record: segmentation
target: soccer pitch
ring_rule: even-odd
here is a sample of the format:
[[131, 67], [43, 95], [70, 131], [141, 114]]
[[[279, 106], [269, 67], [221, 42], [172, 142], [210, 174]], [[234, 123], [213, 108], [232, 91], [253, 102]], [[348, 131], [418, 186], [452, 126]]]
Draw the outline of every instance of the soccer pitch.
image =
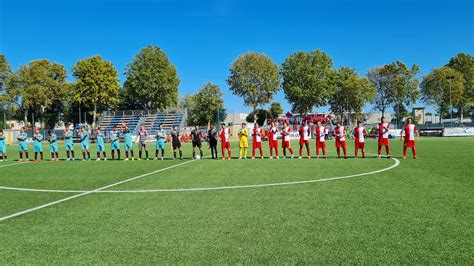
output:
[[[418, 159], [413, 161], [410, 149], [406, 160], [401, 159], [402, 141], [391, 140], [392, 159], [375, 159], [376, 141], [368, 139], [366, 150], [370, 155], [365, 159], [335, 159], [334, 141], [328, 141], [328, 159], [230, 160], [191, 160], [191, 145], [183, 145], [185, 160], [171, 160], [170, 147], [166, 147], [166, 161], [89, 161], [19, 163], [12, 161], [18, 157], [15, 145], [8, 147], [9, 161], [0, 164], [0, 218], [27, 210], [25, 214], [0, 221], [0, 264], [134, 263], [269, 264], [299, 263], [422, 264], [474, 264], [474, 213], [473, 178], [474, 138], [421, 138], [417, 143]], [[353, 156], [353, 141], [348, 141], [348, 155]], [[79, 146], [75, 144], [76, 159], [82, 157]], [[233, 143], [233, 157], [238, 157], [237, 143]], [[49, 146], [45, 145], [45, 157], [49, 160]], [[150, 157], [154, 156], [154, 144], [150, 144]], [[95, 159], [95, 145], [91, 144], [92, 158]], [[65, 158], [65, 150], [60, 146], [60, 157]], [[297, 142], [292, 142], [292, 148], [298, 153]], [[311, 150], [313, 157], [315, 144], [311, 142]]]

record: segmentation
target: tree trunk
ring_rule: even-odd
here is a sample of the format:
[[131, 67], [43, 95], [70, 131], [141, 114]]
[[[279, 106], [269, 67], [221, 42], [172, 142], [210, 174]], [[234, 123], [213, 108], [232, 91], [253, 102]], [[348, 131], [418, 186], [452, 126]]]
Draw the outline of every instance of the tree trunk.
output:
[[254, 122], [256, 122], [256, 111], [255, 113], [256, 109], [256, 105], [255, 104], [252, 106], [253, 110], [253, 114]]
[[94, 104], [93, 115], [93, 119], [92, 128], [95, 128], [96, 127], [96, 123], [97, 109], [97, 104]]
[[27, 126], [28, 118], [28, 109], [25, 109], [24, 112], [24, 126], [26, 127]]
[[458, 110], [460, 114], [460, 124], [464, 123], [463, 122], [463, 113], [464, 109], [463, 106], [459, 106]]

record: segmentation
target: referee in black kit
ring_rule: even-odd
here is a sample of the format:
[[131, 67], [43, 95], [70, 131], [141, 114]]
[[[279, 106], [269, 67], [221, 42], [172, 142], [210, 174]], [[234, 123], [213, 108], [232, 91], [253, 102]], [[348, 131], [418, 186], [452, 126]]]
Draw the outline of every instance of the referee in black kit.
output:
[[212, 159], [216, 159], [218, 158], [217, 147], [217, 133], [212, 124], [209, 129], [207, 135], [207, 139], [212, 156]]
[[195, 155], [196, 151], [196, 148], [198, 148], [200, 152], [200, 159], [204, 158], [203, 157], [202, 147], [201, 140], [202, 134], [199, 129], [199, 126], [195, 126], [195, 128], [191, 131], [191, 135], [193, 151], [193, 158], [196, 159]]

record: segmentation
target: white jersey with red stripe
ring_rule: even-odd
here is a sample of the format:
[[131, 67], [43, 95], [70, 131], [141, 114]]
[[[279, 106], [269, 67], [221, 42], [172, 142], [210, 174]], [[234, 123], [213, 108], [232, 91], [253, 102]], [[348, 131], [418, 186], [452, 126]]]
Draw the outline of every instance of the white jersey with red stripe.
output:
[[228, 128], [223, 128], [221, 129], [219, 134], [221, 138], [221, 142], [230, 142], [230, 129]]
[[282, 141], [284, 142], [288, 142], [290, 141], [289, 137], [290, 131], [291, 133], [291, 128], [287, 126], [286, 128], [285, 126], [282, 130]]
[[342, 125], [341, 127], [336, 127], [335, 132], [336, 139], [340, 141], [345, 141], [345, 137], [346, 133], [345, 134], [345, 129]]
[[269, 136], [270, 140], [274, 140], [273, 141], [277, 140], [277, 128], [275, 127], [271, 127], [270, 130]]
[[364, 134], [366, 134], [366, 131], [364, 127], [362, 126], [355, 128], [354, 133], [356, 140], [357, 141], [361, 143], [364, 142]]
[[260, 142], [262, 141], [261, 137], [263, 134], [263, 133], [262, 129], [258, 128], [260, 129], [253, 129], [253, 141], [256, 142]]
[[388, 128], [389, 130], [390, 124], [388, 123], [379, 123], [377, 127], [378, 131], [379, 138], [382, 137], [380, 138], [388, 139], [389, 135], [388, 132]]
[[302, 140], [309, 140], [309, 126], [301, 126], [299, 132], [301, 141]]
[[404, 129], [405, 133], [405, 140], [412, 141], [416, 140], [415, 139], [416, 126], [413, 124], [407, 124], [409, 125], [405, 125]]
[[319, 127], [317, 127], [315, 131], [317, 140], [320, 142], [325, 142], [325, 136], [327, 133], [327, 129], [325, 127], [321, 126]]

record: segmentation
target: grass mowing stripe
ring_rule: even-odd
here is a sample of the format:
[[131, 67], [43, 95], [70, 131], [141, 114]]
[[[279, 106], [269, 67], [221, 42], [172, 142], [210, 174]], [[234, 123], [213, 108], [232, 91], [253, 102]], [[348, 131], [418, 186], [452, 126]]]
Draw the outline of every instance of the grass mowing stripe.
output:
[[90, 191], [78, 194], [62, 199], [42, 205], [22, 211], [9, 215], [0, 218], [0, 222], [16, 217], [32, 212], [45, 208], [67, 201], [77, 198], [81, 197], [106, 189], [122, 184], [144, 177], [164, 171], [195, 161], [195, 160], [188, 161], [177, 164], [161, 169], [134, 177], [118, 182]]

